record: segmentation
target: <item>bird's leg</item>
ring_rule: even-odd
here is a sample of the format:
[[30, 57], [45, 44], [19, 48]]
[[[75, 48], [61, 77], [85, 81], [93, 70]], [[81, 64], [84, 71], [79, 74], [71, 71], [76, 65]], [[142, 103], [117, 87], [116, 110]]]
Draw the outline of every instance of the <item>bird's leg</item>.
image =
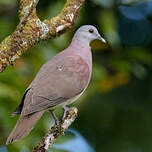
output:
[[60, 124], [60, 122], [55, 113], [54, 110], [48, 110], [51, 112], [52, 116], [55, 121], [55, 123], [58, 127]]
[[63, 107], [64, 111], [64, 113], [62, 119], [63, 120], [66, 116], [66, 112], [70, 109], [68, 107], [64, 105]]

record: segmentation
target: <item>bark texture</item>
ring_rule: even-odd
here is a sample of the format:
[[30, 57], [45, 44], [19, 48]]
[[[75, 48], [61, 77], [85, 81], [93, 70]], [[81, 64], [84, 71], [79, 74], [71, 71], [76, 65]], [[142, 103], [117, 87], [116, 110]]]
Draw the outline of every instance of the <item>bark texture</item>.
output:
[[66, 31], [67, 30], [71, 28], [75, 21], [79, 12], [81, 7], [85, 0], [67, 0], [65, 5], [61, 11], [57, 16], [47, 20], [41, 21], [38, 17], [36, 13], [36, 7], [38, 3], [39, 0], [20, 0], [19, 3], [19, 17], [20, 21], [14, 32], [3, 40], [0, 44], [0, 72], [2, 72], [8, 65], [12, 64], [29, 48], [37, 43], [42, 40], [46, 40], [60, 35]]
[[56, 125], [51, 128], [41, 140], [39, 144], [34, 148], [32, 152], [44, 152], [48, 151], [48, 150], [53, 144], [59, 136], [63, 135], [64, 131], [69, 127], [76, 118], [78, 114], [78, 112], [77, 108], [73, 107], [70, 108], [66, 111], [65, 112], [63, 116], [62, 120], [59, 125]]

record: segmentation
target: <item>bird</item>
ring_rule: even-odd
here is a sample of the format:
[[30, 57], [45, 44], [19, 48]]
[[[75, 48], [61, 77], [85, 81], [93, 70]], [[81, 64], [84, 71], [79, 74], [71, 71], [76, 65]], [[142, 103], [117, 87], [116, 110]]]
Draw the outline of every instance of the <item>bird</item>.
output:
[[64, 50], [59, 53], [51, 59], [46, 62], [40, 69], [34, 79], [29, 86], [25, 91], [20, 103], [17, 107], [12, 114], [13, 116], [20, 115], [20, 116], [15, 126], [7, 139], [6, 144], [7, 145], [11, 143], [19, 140], [23, 138], [28, 135], [38, 121], [46, 110], [50, 111], [54, 119], [56, 124], [58, 124], [58, 120], [55, 114], [54, 110], [58, 107], [63, 107], [64, 111], [68, 109], [67, 105], [71, 104], [76, 100], [83, 94], [87, 87], [90, 81], [92, 72], [92, 56], [90, 42], [96, 39], [100, 40], [104, 43], [106, 43], [105, 39], [100, 35], [96, 27], [91, 25], [83, 25], [76, 31], [69, 46]]

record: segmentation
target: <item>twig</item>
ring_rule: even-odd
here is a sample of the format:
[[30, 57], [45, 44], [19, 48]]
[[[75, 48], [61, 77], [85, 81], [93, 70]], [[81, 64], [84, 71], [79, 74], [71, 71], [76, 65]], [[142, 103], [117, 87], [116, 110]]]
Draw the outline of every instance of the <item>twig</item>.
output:
[[78, 112], [77, 108], [73, 107], [71, 109], [70, 107], [67, 111], [66, 110], [64, 114], [61, 122], [60, 125], [57, 125], [53, 126], [41, 140], [39, 144], [34, 148], [32, 152], [46, 152], [53, 144], [59, 136], [63, 134], [66, 129], [68, 129], [68, 128], [76, 118], [78, 113]]
[[39, 0], [20, 0], [19, 7], [19, 14], [20, 22], [17, 27], [15, 31], [9, 36], [3, 40], [0, 44], [0, 72], [1, 72], [9, 65], [14, 63], [16, 59], [20, 58], [20, 57], [23, 53], [26, 50], [32, 46], [33, 46], [41, 40], [44, 40], [55, 37], [60, 35], [67, 30], [71, 28], [75, 21], [79, 12], [81, 7], [85, 0], [67, 0], [67, 1], [64, 7], [60, 13], [55, 17], [54, 18], [42, 21], [39, 19], [36, 13], [36, 6]]

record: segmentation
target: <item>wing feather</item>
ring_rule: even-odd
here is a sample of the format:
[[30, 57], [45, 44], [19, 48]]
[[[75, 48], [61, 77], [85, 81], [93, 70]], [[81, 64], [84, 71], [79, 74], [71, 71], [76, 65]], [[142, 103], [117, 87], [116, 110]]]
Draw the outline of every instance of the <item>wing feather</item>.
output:
[[[25, 98], [24, 104], [22, 112], [22, 115], [27, 115], [38, 111], [45, 110], [51, 107], [55, 107], [57, 105], [67, 101], [67, 100], [76, 96], [84, 90], [87, 86], [90, 79], [89, 66], [80, 56], [76, 55], [74, 56], [69, 56], [58, 58], [53, 59], [49, 61], [43, 66], [42, 67], [30, 86], [31, 90], [27, 94]], [[30, 95], [30, 100], [28, 99], [29, 100], [25, 99]]]

